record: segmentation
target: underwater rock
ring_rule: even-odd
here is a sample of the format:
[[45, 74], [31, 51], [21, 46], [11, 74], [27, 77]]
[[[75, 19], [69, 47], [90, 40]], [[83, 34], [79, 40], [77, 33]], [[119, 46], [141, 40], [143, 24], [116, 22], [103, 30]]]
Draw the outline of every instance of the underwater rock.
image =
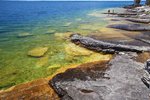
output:
[[65, 45], [65, 50], [67, 54], [74, 56], [87, 56], [92, 54], [93, 52], [85, 48], [83, 48], [72, 43], [68, 43], [70, 44]]
[[[78, 67], [73, 69], [69, 69], [63, 73], [59, 74], [58, 74], [49, 82], [50, 86], [52, 86], [56, 92], [62, 100], [135, 100], [148, 100], [150, 99], [149, 94], [149, 89], [142, 83], [141, 78], [144, 74], [145, 73], [143, 69], [144, 68], [144, 64], [132, 60], [132, 58], [136, 56], [136, 54], [130, 53], [126, 53], [123, 55], [117, 55], [108, 63], [91, 63], [82, 65], [82, 67]], [[109, 68], [108, 70], [106, 69]]]
[[51, 34], [56, 32], [56, 30], [51, 30], [53, 29], [49, 30], [45, 33], [47, 34]]
[[29, 56], [36, 57], [40, 57], [44, 56], [44, 54], [48, 51], [48, 47], [38, 47], [36, 48], [35, 48], [29, 51], [28, 54]]
[[34, 35], [26, 32], [22, 33], [20, 33], [16, 36], [19, 38], [23, 38], [31, 36], [32, 36]]
[[117, 44], [114, 43], [111, 43], [98, 40], [88, 37], [82, 36], [78, 34], [75, 34], [71, 36], [71, 40], [73, 43], [77, 43], [86, 48], [97, 51], [101, 52], [99, 51], [106, 53], [113, 53], [123, 51], [125, 51], [128, 52], [126, 51], [137, 52], [150, 51], [150, 47], [148, 46], [143, 46], [127, 45], [115, 43]]
[[129, 18], [125, 20], [138, 23], [143, 23], [147, 24], [150, 23], [150, 19], [141, 19], [133, 18]]
[[67, 27], [71, 25], [73, 23], [71, 22], [67, 22], [69, 23], [65, 23], [65, 24], [61, 26], [66, 27]]
[[74, 34], [71, 32], [66, 32], [64, 33], [56, 33], [54, 34], [57, 40], [58, 39], [63, 40], [66, 39], [64, 40], [69, 39], [70, 35]]
[[46, 65], [48, 63], [49, 57], [48, 56], [44, 56], [44, 57], [39, 58], [36, 64], [37, 67], [41, 67]]
[[106, 27], [112, 28], [125, 30], [130, 31], [150, 31], [150, 25], [134, 24], [115, 24], [113, 25], [109, 25]]
[[48, 84], [48, 80], [43, 78], [40, 79], [36, 80], [35, 80], [31, 82], [26, 83], [15, 86], [12, 87], [6, 90], [1, 90], [0, 93], [0, 100], [59, 100], [59, 97], [58, 96], [54, 91]]
[[1, 38], [0, 41], [1, 42], [9, 41], [9, 38]]

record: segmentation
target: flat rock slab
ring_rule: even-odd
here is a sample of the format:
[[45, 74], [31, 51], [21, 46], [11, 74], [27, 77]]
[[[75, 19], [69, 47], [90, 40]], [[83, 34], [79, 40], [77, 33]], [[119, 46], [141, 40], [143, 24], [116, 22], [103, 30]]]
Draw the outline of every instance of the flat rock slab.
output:
[[[82, 80], [74, 75], [73, 76], [75, 77], [72, 77], [72, 75], [66, 77], [69, 77], [65, 80], [64, 76], [67, 72], [62, 73], [61, 75], [55, 76], [55, 80], [54, 82], [55, 86], [54, 88], [56, 87], [62, 90], [64, 94], [62, 97], [62, 100], [150, 100], [149, 93], [150, 95], [150, 90], [142, 83], [141, 78], [143, 76], [144, 72], [144, 64], [139, 62], [134, 61], [132, 58], [136, 56], [136, 54], [126, 53], [127, 54], [120, 55], [116, 55], [116, 57], [110, 61], [108, 65], [109, 67], [105, 72], [104, 77], [100, 77], [95, 80], [93, 80], [89, 78], [86, 80]], [[81, 75], [83, 74], [81, 73], [80, 73]], [[70, 77], [70, 81], [69, 79]]]
[[123, 51], [127, 51], [128, 53], [128, 51], [137, 52], [150, 51], [150, 46], [143, 46], [129, 45], [119, 44], [108, 42], [103, 41], [94, 39], [90, 37], [88, 37], [82, 36], [78, 34], [75, 34], [71, 36], [71, 41], [77, 44], [79, 44], [84, 47], [88, 49], [94, 50], [96, 51], [100, 51], [106, 53], [111, 53]]
[[44, 56], [44, 54], [48, 51], [48, 47], [38, 47], [36, 48], [35, 48], [29, 51], [28, 54], [29, 56], [36, 57], [40, 57]]
[[125, 20], [138, 23], [142, 23], [149, 24], [150, 23], [150, 19], [143, 19], [133, 18], [129, 18]]
[[106, 27], [111, 28], [112, 28], [124, 30], [131, 31], [150, 31], [150, 25], [138, 24], [116, 24], [112, 25], [109, 25]]

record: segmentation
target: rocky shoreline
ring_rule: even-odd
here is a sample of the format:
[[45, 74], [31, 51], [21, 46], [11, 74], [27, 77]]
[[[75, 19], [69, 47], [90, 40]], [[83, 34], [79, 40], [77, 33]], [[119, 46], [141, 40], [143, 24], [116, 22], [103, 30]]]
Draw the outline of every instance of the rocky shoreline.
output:
[[[122, 37], [113, 38], [109, 39], [103, 38], [97, 34], [93, 35], [92, 33], [87, 36], [82, 36], [78, 34], [72, 34], [70, 37], [70, 41], [82, 47], [92, 50], [96, 52], [100, 52], [108, 54], [108, 53], [113, 55], [112, 59], [108, 60], [91, 62], [79, 65], [76, 65], [60, 69], [59, 71], [50, 77], [39, 79], [34, 81], [15, 86], [6, 90], [0, 91], [0, 100], [10, 100], [14, 99], [21, 100], [19, 99], [48, 100], [60, 100], [58, 99], [67, 100], [149, 100], [150, 98], [149, 93], [150, 95], [150, 90], [142, 83], [141, 78], [144, 74], [144, 62], [150, 58], [150, 29], [149, 25], [150, 21], [149, 22], [150, 15], [149, 11], [150, 7], [142, 6], [143, 7], [138, 7], [130, 9], [126, 7], [127, 9], [122, 13], [109, 13], [112, 17], [112, 19], [117, 18], [122, 18], [119, 20], [124, 20], [130, 22], [126, 24], [118, 24], [108, 25], [107, 28], [114, 29], [124, 30], [127, 34], [122, 34], [127, 36], [130, 40], [126, 38], [122, 40]], [[136, 31], [140, 32], [140, 34], [132, 36], [127, 33]], [[40, 56], [44, 55], [48, 48], [40, 51], [44, 51]], [[29, 54], [31, 56], [32, 52], [37, 50], [33, 49]], [[108, 14], [107, 12], [103, 14]], [[112, 20], [115, 21], [117, 20]]]

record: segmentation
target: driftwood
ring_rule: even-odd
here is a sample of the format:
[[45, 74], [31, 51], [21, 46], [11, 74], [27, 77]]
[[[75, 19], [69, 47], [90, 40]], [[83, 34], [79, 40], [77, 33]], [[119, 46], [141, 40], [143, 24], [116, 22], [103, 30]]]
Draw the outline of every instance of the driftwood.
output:
[[106, 42], [98, 40], [92, 39], [94, 38], [86, 37], [76, 34], [75, 34], [71, 36], [71, 41], [75, 43], [82, 44], [80, 45], [86, 48], [97, 51], [100, 51], [106, 53], [113, 53], [121, 51], [126, 51], [137, 52], [150, 51], [150, 47], [148, 46], [138, 46], [128, 45], [118, 44]]
[[150, 19], [138, 19], [140, 18], [136, 19], [134, 18], [130, 18], [125, 20], [133, 22], [142, 23], [149, 24], [150, 23]]
[[130, 31], [150, 31], [150, 25], [134, 24], [115, 24], [113, 25], [109, 25], [106, 27], [112, 28], [125, 30]]

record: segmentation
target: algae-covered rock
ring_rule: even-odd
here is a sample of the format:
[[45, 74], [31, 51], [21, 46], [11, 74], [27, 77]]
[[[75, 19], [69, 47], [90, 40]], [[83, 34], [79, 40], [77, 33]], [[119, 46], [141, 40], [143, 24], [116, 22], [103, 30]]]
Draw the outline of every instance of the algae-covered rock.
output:
[[112, 57], [112, 55], [108, 54], [96, 53], [96, 52], [90, 55], [90, 56], [83, 59], [85, 63], [86, 62], [89, 62], [102, 61], [102, 60], [107, 61], [111, 59]]
[[40, 57], [44, 56], [44, 54], [48, 51], [48, 47], [38, 47], [36, 48], [35, 48], [29, 51], [28, 54], [29, 56], [36, 57]]
[[89, 50], [76, 45], [72, 43], [67, 44], [65, 46], [65, 50], [67, 54], [74, 56], [87, 56], [92, 54], [93, 52]]
[[55, 33], [56, 40], [57, 39], [69, 39], [70, 35], [74, 34], [71, 32], [67, 32], [65, 33]]
[[56, 30], [51, 29], [47, 31], [46, 34], [51, 34], [56, 32]]
[[20, 33], [16, 36], [19, 38], [23, 38], [31, 36], [32, 36], [34, 35], [27, 32], [23, 32], [25, 33]]
[[67, 27], [71, 25], [73, 23], [71, 22], [67, 22], [69, 23], [65, 23], [65, 24], [61, 26], [66, 27]]
[[39, 59], [36, 64], [37, 67], [41, 67], [47, 64], [48, 62], [49, 57], [47, 56], [43, 57], [39, 58]]

